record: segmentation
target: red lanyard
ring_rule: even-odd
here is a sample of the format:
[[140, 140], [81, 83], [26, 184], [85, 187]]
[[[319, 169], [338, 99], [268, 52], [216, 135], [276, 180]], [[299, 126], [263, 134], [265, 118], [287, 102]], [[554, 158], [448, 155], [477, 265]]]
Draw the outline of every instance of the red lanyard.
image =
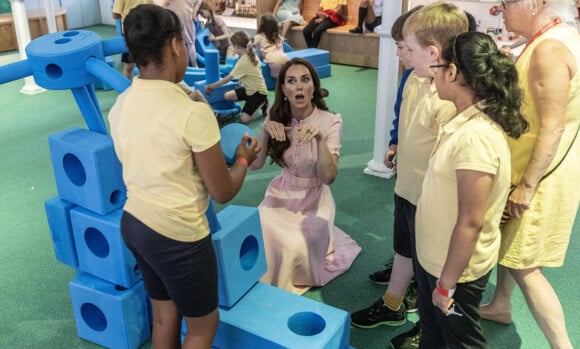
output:
[[522, 56], [525, 51], [532, 43], [532, 42], [538, 38], [550, 29], [555, 26], [561, 23], [561, 22], [560, 18], [554, 18], [554, 19], [545, 25], [529, 40], [524, 48], [516, 60], [517, 63], [517, 59]]

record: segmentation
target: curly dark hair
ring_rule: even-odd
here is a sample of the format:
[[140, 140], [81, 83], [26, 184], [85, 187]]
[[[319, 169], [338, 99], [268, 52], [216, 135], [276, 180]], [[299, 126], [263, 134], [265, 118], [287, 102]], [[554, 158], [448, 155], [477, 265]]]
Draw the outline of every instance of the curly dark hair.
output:
[[176, 38], [183, 40], [182, 31], [182, 26], [179, 19], [174, 12], [156, 5], [146, 4], [141, 4], [132, 9], [123, 21], [123, 31], [127, 47], [138, 67], [144, 67], [152, 63], [158, 65], [162, 63], [163, 48], [171, 39]]
[[500, 53], [494, 41], [489, 35], [479, 32], [465, 32], [452, 37], [443, 48], [442, 57], [446, 62], [455, 64], [463, 76], [464, 84], [470, 87], [475, 93], [473, 104], [477, 105], [478, 101], [485, 99], [487, 101], [481, 110], [501, 126], [508, 135], [514, 138], [519, 138], [521, 134], [527, 132], [529, 125], [520, 112], [523, 96], [523, 92], [519, 86], [518, 73], [512, 59]]
[[[298, 65], [303, 65], [309, 70], [314, 88], [313, 98], [311, 102], [316, 107], [321, 110], [328, 110], [325, 102], [322, 96], [321, 91], [320, 79], [314, 67], [309, 62], [302, 58], [293, 58], [287, 62], [282, 66], [277, 80], [275, 92], [275, 100], [269, 112], [270, 120], [282, 123], [285, 126], [290, 126], [292, 118], [290, 106], [283, 93], [282, 88], [286, 80], [286, 73], [291, 66]], [[275, 140], [269, 136], [268, 141], [268, 154], [271, 159], [271, 163], [275, 163], [282, 167], [287, 166], [283, 158], [283, 154], [290, 145], [290, 141], [288, 140], [281, 142]]]

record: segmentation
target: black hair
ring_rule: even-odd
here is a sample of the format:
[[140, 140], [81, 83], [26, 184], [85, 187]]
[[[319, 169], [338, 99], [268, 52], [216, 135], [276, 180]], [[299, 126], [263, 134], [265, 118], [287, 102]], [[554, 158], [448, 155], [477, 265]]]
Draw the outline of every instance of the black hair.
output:
[[468, 31], [477, 31], [477, 23], [475, 18], [470, 12], [466, 11], [464, 11], [467, 17], [468, 21]]
[[[286, 78], [286, 73], [291, 66], [302, 65], [308, 69], [311, 76], [314, 87], [312, 104], [321, 110], [328, 110], [321, 91], [320, 79], [315, 69], [311, 63], [302, 58], [293, 58], [285, 63], [281, 68], [279, 74], [276, 84], [275, 93], [275, 100], [269, 112], [270, 120], [282, 123], [285, 126], [290, 126], [292, 118], [290, 106], [289, 102], [285, 98], [285, 96], [282, 90], [282, 85], [284, 85]], [[289, 148], [290, 144], [289, 140], [281, 142], [274, 140], [271, 136], [268, 139], [268, 154], [271, 158], [271, 163], [275, 163], [282, 167], [287, 167], [283, 157], [284, 151]]]
[[152, 63], [158, 65], [162, 63], [163, 48], [171, 39], [176, 38], [183, 41], [182, 30], [182, 26], [179, 19], [176, 14], [172, 11], [156, 5], [146, 4], [141, 4], [132, 9], [123, 21], [123, 30], [125, 41], [129, 51], [133, 57], [137, 66], [144, 67]]
[[280, 42], [279, 32], [280, 30], [279, 24], [275, 16], [271, 13], [267, 13], [260, 17], [260, 23], [258, 27], [257, 33], [263, 33], [271, 44], [276, 44]]
[[479, 32], [467, 32], [458, 34], [450, 39], [443, 50], [442, 57], [446, 62], [455, 64], [463, 77], [464, 84], [472, 89], [475, 93], [474, 104], [481, 100], [485, 99], [485, 103], [482, 107], [482, 111], [501, 126], [510, 137], [517, 138], [528, 130], [529, 125], [520, 112], [523, 94], [518, 81], [518, 73], [513, 61], [508, 57], [500, 53], [494, 41], [489, 35]]

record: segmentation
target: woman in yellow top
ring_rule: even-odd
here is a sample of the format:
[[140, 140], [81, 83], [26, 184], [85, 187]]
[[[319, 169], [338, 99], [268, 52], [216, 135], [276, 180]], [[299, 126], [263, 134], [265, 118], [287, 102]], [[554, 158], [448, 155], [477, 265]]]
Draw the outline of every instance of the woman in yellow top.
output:
[[552, 348], [572, 348], [566, 329], [563, 311], [558, 298], [542, 271], [542, 267], [558, 267], [563, 264], [572, 228], [580, 201], [580, 187], [575, 183], [580, 169], [580, 140], [576, 135], [580, 122], [580, 38], [575, 25], [575, 9], [573, 0], [525, 0], [503, 2], [502, 12], [507, 29], [528, 39], [528, 43], [516, 62], [524, 95], [521, 112], [530, 124], [530, 131], [519, 139], [511, 139], [509, 143], [512, 159], [512, 183], [515, 187], [508, 200], [508, 209], [512, 216], [503, 229], [496, 291], [492, 303], [481, 306], [481, 314], [483, 318], [502, 323], [511, 323], [510, 303], [515, 280], [524, 294], [529, 308]]

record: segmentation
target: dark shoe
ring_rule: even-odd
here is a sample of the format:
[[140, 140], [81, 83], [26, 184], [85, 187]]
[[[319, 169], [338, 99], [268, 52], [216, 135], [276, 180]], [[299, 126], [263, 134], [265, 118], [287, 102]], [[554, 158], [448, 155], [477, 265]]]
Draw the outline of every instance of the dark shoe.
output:
[[357, 34], [362, 34], [363, 32], [363, 28], [357, 26], [357, 27], [354, 28], [349, 30], [350, 33]]
[[323, 88], [321, 88], [321, 96], [324, 98], [329, 96], [329, 91], [327, 89]]
[[418, 349], [421, 336], [421, 328], [419, 322], [412, 328], [412, 329], [397, 336], [391, 339], [390, 344], [391, 344], [391, 348], [396, 349]]
[[355, 326], [361, 328], [374, 328], [380, 325], [399, 326], [405, 324], [406, 318], [405, 306], [402, 303], [397, 311], [394, 311], [385, 306], [381, 296], [371, 307], [360, 310], [351, 314], [351, 323]]
[[369, 275], [370, 280], [377, 284], [384, 285], [388, 285], [392, 271], [393, 264], [392, 263], [388, 263], [385, 265], [386, 269], [375, 272], [374, 273]]
[[407, 289], [404, 299], [405, 308], [407, 313], [416, 312], [417, 310], [417, 305], [416, 305], [418, 293], [418, 287], [417, 282], [413, 280]]

